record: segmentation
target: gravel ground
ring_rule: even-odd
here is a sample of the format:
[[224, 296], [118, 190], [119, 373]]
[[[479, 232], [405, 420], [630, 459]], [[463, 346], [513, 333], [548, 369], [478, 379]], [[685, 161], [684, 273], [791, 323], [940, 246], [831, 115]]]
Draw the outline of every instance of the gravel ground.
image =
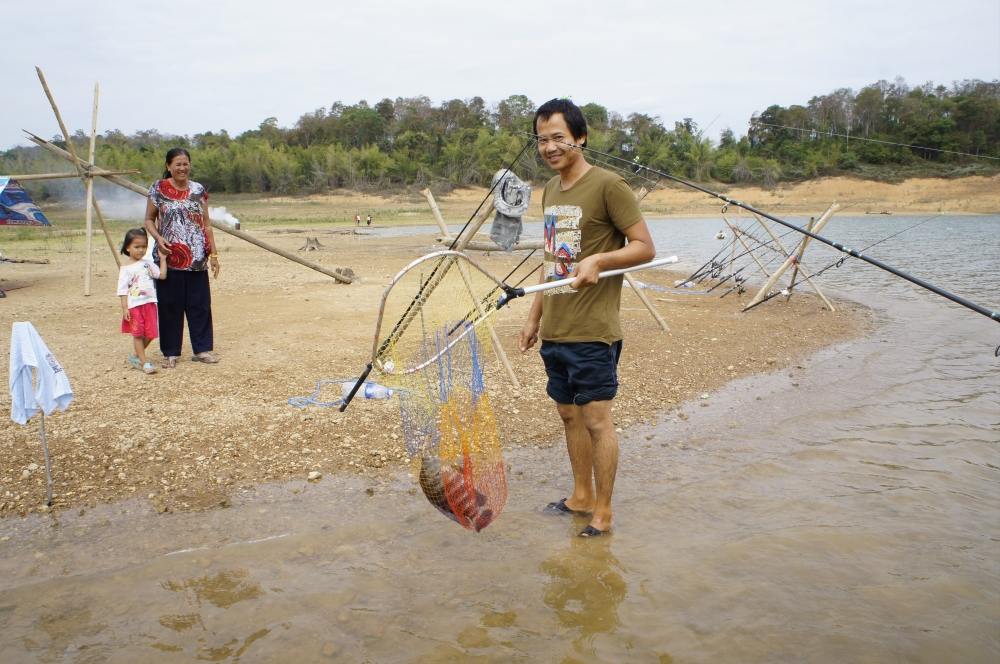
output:
[[[9, 348], [10, 321], [31, 320], [70, 376], [76, 398], [68, 410], [45, 419], [54, 478], [54, 506], [45, 507], [45, 474], [36, 418], [21, 428], [8, 419], [0, 424], [0, 517], [22, 516], [36, 511], [78, 509], [128, 497], [144, 497], [159, 512], [204, 509], [228, 505], [230, 492], [262, 482], [307, 477], [311, 472], [380, 475], [407, 466], [396, 401], [357, 401], [343, 414], [332, 408], [294, 408], [286, 399], [311, 393], [319, 379], [357, 376], [371, 347], [377, 299], [389, 277], [410, 259], [433, 248], [431, 237], [381, 240], [312, 227], [307, 233], [319, 237], [325, 249], [302, 254], [328, 268], [350, 267], [361, 279], [347, 286], [219, 232], [223, 274], [213, 285], [217, 366], [190, 362], [189, 348], [176, 369], [148, 376], [125, 366], [130, 341], [118, 332], [119, 305], [114, 293], [117, 270], [100, 241], [95, 240], [94, 296], [82, 297], [81, 238], [56, 242], [18, 242], [16, 254], [24, 258], [50, 258], [50, 265], [4, 265], [1, 286], [24, 286], [10, 291], [0, 310], [0, 347]], [[624, 350], [620, 369], [622, 386], [614, 411], [618, 428], [667, 416], [686, 417], [676, 406], [740, 376], [790, 367], [816, 349], [859, 335], [871, 326], [867, 308], [843, 302], [836, 313], [826, 311], [816, 297], [803, 293], [786, 302], [782, 297], [743, 315], [738, 297], [697, 296], [650, 290], [646, 291], [672, 329], [664, 334], [631, 292], [623, 293]], [[544, 392], [545, 376], [538, 353], [519, 354], [515, 341], [527, 308], [510, 305], [495, 321], [523, 388], [515, 391], [501, 375], [490, 376], [489, 383], [506, 446], [561, 446], [561, 424]], [[293, 252], [303, 245], [303, 234], [260, 230], [260, 238]], [[503, 275], [516, 259], [493, 253], [482, 261]], [[646, 283], [669, 285], [678, 275], [663, 271], [640, 275]], [[0, 407], [10, 408], [9, 394], [4, 393]], [[155, 341], [151, 358], [161, 360]]]

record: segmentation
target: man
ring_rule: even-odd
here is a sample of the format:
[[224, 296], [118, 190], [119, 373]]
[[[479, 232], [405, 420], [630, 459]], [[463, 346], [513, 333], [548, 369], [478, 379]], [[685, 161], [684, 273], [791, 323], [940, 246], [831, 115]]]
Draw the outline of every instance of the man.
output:
[[542, 338], [541, 354], [548, 374], [547, 394], [554, 400], [563, 423], [573, 475], [573, 494], [546, 507], [546, 512], [591, 514], [590, 523], [579, 535], [589, 537], [606, 534], [612, 526], [612, 496], [618, 460], [618, 443], [611, 414], [613, 400], [617, 391], [617, 365], [623, 343], [619, 315], [622, 276], [598, 280], [601, 271], [638, 265], [655, 257], [654, 245], [631, 188], [621, 177], [588, 163], [581, 149], [587, 142], [587, 123], [580, 109], [568, 99], [554, 99], [537, 108], [534, 123], [540, 156], [558, 174], [547, 183], [543, 192], [545, 259], [542, 282], [574, 276], [570, 289], [558, 288], [537, 293], [519, 338], [520, 351], [525, 352]]

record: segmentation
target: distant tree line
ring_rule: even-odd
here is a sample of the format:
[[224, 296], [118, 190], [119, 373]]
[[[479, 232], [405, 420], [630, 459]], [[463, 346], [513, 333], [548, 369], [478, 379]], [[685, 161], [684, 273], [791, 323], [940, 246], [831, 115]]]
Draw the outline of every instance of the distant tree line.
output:
[[[688, 117], [668, 127], [659, 118], [639, 113], [623, 116], [593, 101], [582, 106], [590, 127], [589, 147], [693, 180], [773, 185], [778, 182], [849, 172], [868, 177], [887, 177], [914, 172], [937, 174], [997, 171], [1000, 162], [955, 154], [1000, 156], [1000, 81], [967, 80], [948, 87], [930, 84], [912, 88], [899, 78], [893, 82], [880, 81], [857, 92], [845, 88], [810, 99], [806, 105], [772, 106], [751, 120], [747, 134], [738, 138], [729, 128], [714, 142]], [[193, 151], [194, 177], [214, 192], [286, 194], [320, 192], [338, 188], [366, 190], [415, 185], [439, 188], [488, 184], [493, 173], [516, 154], [528, 136], [536, 104], [524, 95], [513, 95], [491, 106], [479, 97], [433, 104], [427, 97], [384, 99], [371, 106], [365, 100], [349, 106], [339, 102], [302, 115], [292, 127], [280, 127], [275, 118], [266, 118], [257, 128], [233, 137], [224, 131], [172, 137], [151, 129], [128, 135], [116, 130], [104, 133], [97, 142], [97, 163], [108, 169], [140, 169], [149, 180], [160, 175], [165, 151], [178, 144]], [[0, 173], [65, 170], [65, 164], [39, 148], [16, 148], [0, 153]], [[537, 181], [551, 175], [536, 159], [520, 160], [519, 176]], [[79, 153], [85, 153], [86, 137], [81, 130], [74, 137]], [[924, 146], [939, 151], [897, 146], [890, 143]]]

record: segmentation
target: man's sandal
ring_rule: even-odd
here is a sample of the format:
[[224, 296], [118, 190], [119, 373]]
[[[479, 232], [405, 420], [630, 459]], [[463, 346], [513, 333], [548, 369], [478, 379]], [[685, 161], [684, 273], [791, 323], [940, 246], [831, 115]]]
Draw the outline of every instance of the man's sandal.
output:
[[179, 358], [176, 356], [166, 356], [162, 362], [161, 367], [165, 369], [174, 369]]

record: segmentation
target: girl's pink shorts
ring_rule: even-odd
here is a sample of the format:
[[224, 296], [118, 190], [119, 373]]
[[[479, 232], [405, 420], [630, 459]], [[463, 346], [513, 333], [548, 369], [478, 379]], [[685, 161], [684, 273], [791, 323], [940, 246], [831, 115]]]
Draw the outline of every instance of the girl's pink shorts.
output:
[[122, 319], [121, 326], [121, 332], [136, 337], [151, 339], [158, 338], [158, 318], [157, 303], [150, 302], [129, 309], [130, 316], [131, 320]]

